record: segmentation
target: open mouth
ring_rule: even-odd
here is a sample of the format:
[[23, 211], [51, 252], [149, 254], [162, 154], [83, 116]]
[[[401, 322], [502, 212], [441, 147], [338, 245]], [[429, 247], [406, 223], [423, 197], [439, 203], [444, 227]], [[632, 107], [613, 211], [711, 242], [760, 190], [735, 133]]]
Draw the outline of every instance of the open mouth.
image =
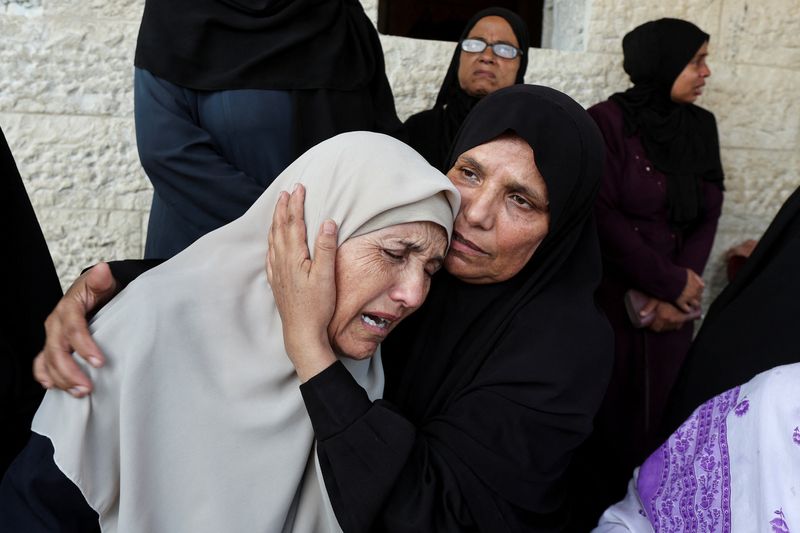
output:
[[362, 312], [361, 317], [362, 322], [370, 326], [380, 328], [382, 331], [388, 328], [392, 321], [375, 315], [363, 313]]

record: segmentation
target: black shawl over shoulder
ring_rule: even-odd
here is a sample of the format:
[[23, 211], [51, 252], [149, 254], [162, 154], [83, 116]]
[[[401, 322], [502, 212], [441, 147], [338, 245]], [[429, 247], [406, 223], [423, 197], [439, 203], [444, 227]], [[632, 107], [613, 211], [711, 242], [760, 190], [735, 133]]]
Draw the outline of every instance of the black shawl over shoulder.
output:
[[369, 130], [389, 133], [399, 128], [392, 93], [385, 72], [383, 53], [377, 32], [357, 0], [147, 0], [137, 43], [135, 65], [177, 85], [197, 90], [267, 89], [292, 91], [295, 100], [296, 148], [297, 156], [319, 142], [342, 132], [354, 130]]
[[672, 224], [680, 230], [691, 226], [703, 210], [700, 180], [716, 183], [722, 188], [724, 176], [721, 165], [716, 121], [713, 114], [693, 104], [677, 103], [670, 99], [671, 89], [675, 80], [710, 36], [692, 23], [677, 19], [663, 18], [637, 27], [623, 38], [624, 68], [635, 86], [624, 92], [609, 97], [623, 109], [626, 135], [640, 134], [646, 154], [656, 168], [668, 176], [667, 192]]
[[427, 302], [381, 345], [386, 374], [385, 400], [370, 405], [361, 389], [360, 408], [342, 385], [348, 378], [342, 366], [334, 365], [301, 387], [318, 440], [318, 454], [334, 509], [344, 531], [410, 532], [415, 531], [559, 531], [563, 527], [564, 475], [573, 451], [587, 436], [610, 375], [613, 341], [610, 329], [592, 298], [601, 276], [600, 253], [590, 212], [602, 169], [603, 144], [599, 132], [588, 114], [566, 95], [545, 87], [518, 85], [489, 94], [471, 112], [455, 141], [455, 155], [512, 130], [532, 145], [535, 161], [548, 187], [551, 213], [550, 231], [522, 272], [504, 283], [470, 286], [443, 272], [435, 277]]
[[515, 83], [520, 84], [524, 83], [524, 75], [528, 65], [529, 39], [527, 25], [518, 15], [504, 8], [488, 8], [478, 12], [469, 20], [456, 45], [451, 61], [433, 108], [413, 115], [406, 120], [398, 137], [419, 152], [433, 166], [443, 171], [449, 170], [445, 166], [455, 137], [464, 119], [480, 98], [471, 96], [461, 89], [458, 78], [459, 60], [461, 52], [460, 42], [467, 37], [477, 22], [484, 17], [497, 16], [507, 20], [519, 43], [519, 48], [523, 50]]
[[717, 394], [748, 381], [759, 373], [775, 367], [800, 361], [800, 350], [797, 339], [797, 318], [800, 314], [800, 201], [800, 189], [797, 189], [784, 204], [750, 256], [735, 278], [714, 301], [691, 348], [670, 398], [663, 435], [669, 435], [701, 404]]
[[0, 129], [0, 178], [3, 187], [4, 217], [1, 245], [4, 257], [2, 264], [3, 293], [12, 306], [12, 312], [2, 320], [2, 332], [0, 336], [0, 428], [3, 434], [0, 452], [0, 478], [10, 462], [22, 448], [29, 438], [31, 421], [44, 392], [32, 375], [32, 361], [44, 344], [44, 320], [63, 294], [48, 248], [3, 132]]

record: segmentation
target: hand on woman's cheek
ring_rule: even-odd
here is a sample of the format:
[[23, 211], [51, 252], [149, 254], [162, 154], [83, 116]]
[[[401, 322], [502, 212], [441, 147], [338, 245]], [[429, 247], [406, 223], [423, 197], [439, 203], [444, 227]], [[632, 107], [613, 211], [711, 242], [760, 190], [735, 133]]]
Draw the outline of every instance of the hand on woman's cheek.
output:
[[336, 293], [335, 287], [336, 227], [332, 221], [326, 221], [320, 230], [315, 247], [315, 259], [311, 261], [306, 239], [306, 231], [303, 208], [306, 190], [300, 185], [292, 194], [282, 193], [276, 206], [269, 234], [269, 248], [267, 260], [267, 274], [282, 322], [285, 348], [300, 378], [303, 383], [336, 361], [327, 336], [327, 326], [334, 312]]

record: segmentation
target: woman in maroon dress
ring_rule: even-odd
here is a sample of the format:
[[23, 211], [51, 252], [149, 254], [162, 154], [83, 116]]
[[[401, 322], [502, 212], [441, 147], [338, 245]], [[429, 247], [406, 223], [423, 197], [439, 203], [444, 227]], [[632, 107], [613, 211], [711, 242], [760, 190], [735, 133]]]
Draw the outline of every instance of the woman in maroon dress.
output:
[[[604, 262], [604, 278], [597, 296], [615, 331], [615, 369], [603, 406], [598, 416], [590, 453], [609, 475], [599, 476], [605, 489], [593, 495], [607, 494], [611, 502], [624, 493], [625, 483], [635, 465], [642, 461], [658, 443], [657, 434], [667, 397], [692, 340], [693, 312], [698, 311], [704, 283], [701, 277], [712, 246], [722, 202], [723, 178], [714, 115], [694, 104], [711, 72], [706, 64], [709, 35], [687, 21], [662, 18], [637, 27], [623, 38], [624, 67], [635, 86], [588, 109], [604, 135], [607, 148], [604, 173], [595, 209]], [[626, 312], [625, 297], [630, 288], [645, 294], [643, 314], [654, 314], [648, 326], [636, 328]]]

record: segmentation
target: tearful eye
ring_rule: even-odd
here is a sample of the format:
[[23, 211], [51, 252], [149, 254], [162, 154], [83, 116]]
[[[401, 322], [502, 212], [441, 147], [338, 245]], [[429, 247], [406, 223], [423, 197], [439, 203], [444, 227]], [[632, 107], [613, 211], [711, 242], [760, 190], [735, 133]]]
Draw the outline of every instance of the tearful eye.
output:
[[395, 261], [399, 261], [403, 259], [404, 256], [400, 253], [395, 252], [385, 249], [381, 250], [386, 256]]
[[510, 196], [510, 198], [514, 203], [522, 207], [532, 207], [531, 203], [528, 200], [521, 196], [517, 194], [514, 194]]

